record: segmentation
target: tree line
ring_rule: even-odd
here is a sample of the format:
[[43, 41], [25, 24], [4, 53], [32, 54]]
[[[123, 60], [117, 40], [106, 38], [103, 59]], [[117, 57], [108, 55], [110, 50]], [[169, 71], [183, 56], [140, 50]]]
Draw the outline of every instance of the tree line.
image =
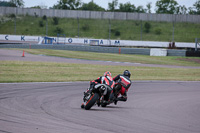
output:
[[[112, 0], [112, 2], [109, 2], [108, 5], [108, 9], [106, 9], [98, 5], [92, 0], [88, 3], [81, 2], [81, 0], [58, 0], [56, 4], [49, 8], [51, 9], [55, 9], [74, 10], [81, 10], [98, 11], [102, 11], [121, 12], [130, 12], [147, 13], [151, 13], [152, 8], [152, 4], [150, 1], [145, 7], [143, 6], [138, 6], [138, 7], [133, 4], [132, 4], [129, 2], [122, 4], [124, 3], [118, 3], [118, 0]], [[194, 3], [192, 7], [185, 8], [187, 7], [184, 5], [179, 5], [177, 1], [175, 0], [157, 0], [155, 6], [155, 11], [156, 13], [169, 14], [193, 14], [200, 15], [200, 0], [198, 0]], [[20, 7], [24, 7], [24, 1], [22, 0], [10, 0], [8, 1], [0, 1], [0, 6]], [[37, 8], [42, 9], [47, 7], [43, 6], [37, 5], [39, 6], [34, 6], [30, 8]]]

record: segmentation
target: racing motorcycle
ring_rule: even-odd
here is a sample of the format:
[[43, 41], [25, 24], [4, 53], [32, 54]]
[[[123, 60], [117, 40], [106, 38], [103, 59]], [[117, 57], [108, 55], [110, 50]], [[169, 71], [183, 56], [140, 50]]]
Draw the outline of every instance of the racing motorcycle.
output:
[[86, 104], [82, 104], [81, 107], [81, 108], [85, 108], [85, 110], [89, 110], [92, 106], [96, 105], [100, 106], [101, 105], [102, 107], [106, 107], [107, 103], [104, 99], [105, 96], [108, 95], [109, 91], [110, 93], [112, 89], [108, 86], [104, 84], [98, 84], [94, 86], [93, 89], [89, 90], [85, 92], [84, 91], [83, 102]]
[[125, 86], [124, 87], [128, 84], [125, 84], [120, 78], [115, 84], [113, 90], [110, 95], [109, 100], [110, 98], [110, 103], [108, 104], [114, 103], [116, 105], [117, 100], [116, 102], [116, 100], [121, 93], [125, 91], [124, 89], [126, 89], [121, 86]]

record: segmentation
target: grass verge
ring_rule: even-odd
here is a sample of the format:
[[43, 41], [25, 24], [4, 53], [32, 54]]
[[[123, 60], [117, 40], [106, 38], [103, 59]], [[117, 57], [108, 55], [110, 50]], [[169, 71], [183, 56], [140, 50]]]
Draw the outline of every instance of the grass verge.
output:
[[131, 80], [162, 80], [185, 81], [200, 81], [200, 73], [199, 69], [193, 69], [171, 68], [164, 68], [144, 67], [122, 66], [105, 66], [101, 65], [81, 64], [58, 63], [40, 62], [34, 62], [14, 61], [1, 61], [0, 64], [0, 81], [1, 83], [16, 82], [56, 82], [79, 81], [87, 81], [95, 79], [100, 76], [106, 71], [110, 71], [112, 74], [114, 76], [118, 74], [123, 72], [126, 69], [130, 70], [132, 74]]
[[[41, 54], [50, 56], [54, 56], [70, 58], [84, 59], [91, 60], [103, 60], [107, 61], [124, 62], [140, 63], [147, 64], [156, 64], [167, 65], [186, 66], [200, 66], [200, 58], [198, 57], [177, 57], [169, 56], [165, 57], [153, 56], [142, 55], [124, 54], [119, 54], [105, 53], [87, 52], [76, 51], [58, 50], [40, 49], [25, 49], [25, 51], [34, 54]], [[198, 59], [199, 61], [199, 62], [197, 61]]]

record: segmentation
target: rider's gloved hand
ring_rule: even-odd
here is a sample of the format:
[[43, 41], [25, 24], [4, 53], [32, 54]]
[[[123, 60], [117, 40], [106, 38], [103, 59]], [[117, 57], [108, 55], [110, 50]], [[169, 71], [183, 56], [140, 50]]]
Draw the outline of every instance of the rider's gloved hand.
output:
[[93, 81], [90, 85], [90, 90], [92, 90], [94, 88], [95, 84]]

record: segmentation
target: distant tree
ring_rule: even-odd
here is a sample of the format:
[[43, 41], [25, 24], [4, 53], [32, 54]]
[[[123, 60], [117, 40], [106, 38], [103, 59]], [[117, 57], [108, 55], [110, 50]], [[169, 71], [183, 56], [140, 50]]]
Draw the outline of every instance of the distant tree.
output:
[[40, 20], [39, 23], [39, 27], [44, 27], [44, 24], [42, 20]]
[[147, 11], [147, 9], [144, 9], [143, 6], [139, 6], [136, 8], [136, 12], [141, 13], [146, 13]]
[[136, 8], [134, 4], [133, 5], [129, 2], [128, 2], [124, 4], [120, 3], [119, 7], [119, 11], [124, 12], [135, 12], [136, 10]]
[[151, 24], [149, 22], [145, 22], [144, 26], [145, 30], [143, 30], [147, 33], [149, 33], [151, 28]]
[[43, 20], [47, 20], [47, 16], [45, 14], [42, 18]]
[[178, 4], [176, 0], [158, 0], [156, 3], [156, 13], [160, 13], [171, 14], [175, 14], [176, 13], [176, 9], [178, 6]]
[[160, 28], [156, 28], [155, 31], [156, 36], [157, 35], [161, 35], [162, 33], [162, 29]]
[[200, 12], [200, 0], [197, 0], [193, 5], [193, 7], [189, 7], [188, 9], [188, 13], [191, 14], [198, 14], [199, 16]]
[[195, 9], [194, 7], [189, 7], [188, 10], [188, 14], [196, 14]]
[[177, 7], [176, 10], [176, 14], [187, 14], [187, 8], [183, 5], [182, 7], [181, 5]]
[[87, 24], [84, 24], [81, 29], [84, 31], [88, 31], [90, 28], [91, 27]]
[[53, 25], [58, 25], [59, 21], [59, 18], [57, 17], [53, 17]]
[[83, 10], [97, 11], [105, 11], [105, 9], [97, 5], [97, 4], [92, 1], [88, 3], [83, 3], [83, 5], [78, 9]]
[[115, 33], [115, 36], [120, 36], [121, 34], [121, 33], [118, 29]]
[[14, 20], [15, 18], [16, 20], [16, 15], [15, 14], [12, 14], [8, 15], [8, 17]]
[[149, 4], [148, 2], [146, 6], [147, 8], [147, 13], [151, 13], [152, 3], [153, 2], [149, 2]]
[[110, 3], [108, 3], [108, 10], [111, 11], [115, 11], [118, 4], [118, 0], [114, 0]]
[[30, 8], [40, 9], [42, 8], [38, 5], [39, 6], [34, 6]]
[[31, 7], [29, 8], [41, 9], [47, 9], [47, 6], [43, 5], [38, 5], [36, 6]]
[[57, 4], [52, 7], [55, 9], [63, 9], [74, 10], [79, 8], [81, 4], [81, 1], [79, 0], [59, 0]]
[[17, 6], [15, 7], [24, 7], [24, 1], [22, 0], [11, 0], [9, 1]]
[[0, 6], [9, 7], [18, 7], [13, 3], [5, 1], [0, 1]]
[[61, 28], [59, 27], [55, 27], [57, 28], [53, 31], [58, 34], [63, 34], [64, 32], [65, 31]]
[[196, 8], [196, 9], [197, 14], [200, 14], [200, 0], [199, 0], [195, 2], [193, 6]]

